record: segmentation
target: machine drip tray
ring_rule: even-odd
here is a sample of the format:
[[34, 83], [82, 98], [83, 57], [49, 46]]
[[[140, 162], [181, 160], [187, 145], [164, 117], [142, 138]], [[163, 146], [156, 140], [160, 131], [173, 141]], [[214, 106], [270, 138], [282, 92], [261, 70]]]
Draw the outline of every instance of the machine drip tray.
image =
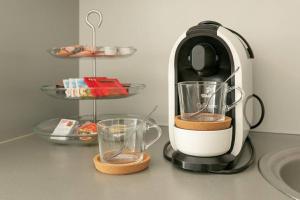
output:
[[[211, 157], [200, 157], [188, 155], [178, 151], [174, 151], [170, 143], [171, 142], [166, 143], [164, 150], [164, 157], [171, 162], [177, 167], [181, 169], [191, 171], [198, 172], [225, 173], [223, 174], [237, 173], [244, 170], [250, 166], [254, 162], [255, 153], [252, 144], [249, 140], [245, 140], [249, 144], [244, 146], [241, 152], [238, 156], [234, 156], [231, 154], [224, 154], [219, 156]], [[245, 164], [243, 164], [245, 159], [247, 160], [247, 157], [249, 161]], [[239, 158], [244, 157], [241, 159]]]

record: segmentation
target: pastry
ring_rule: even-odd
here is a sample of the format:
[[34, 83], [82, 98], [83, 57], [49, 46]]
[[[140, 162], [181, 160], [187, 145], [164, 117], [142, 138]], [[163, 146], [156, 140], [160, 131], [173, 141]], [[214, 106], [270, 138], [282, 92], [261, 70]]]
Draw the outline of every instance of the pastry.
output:
[[54, 53], [58, 56], [63, 57], [67, 57], [72, 56], [72, 55], [77, 53], [81, 51], [82, 51], [83, 47], [84, 46], [78, 45], [73, 45], [75, 46], [71, 46], [63, 47], [56, 51], [58, 52]]
[[66, 57], [71, 56], [69, 55], [73, 54], [65, 49], [61, 49], [57, 51], [56, 54], [57, 56]]
[[91, 51], [89, 50], [83, 50], [71, 56], [74, 57], [91, 57], [95, 54]]
[[[95, 139], [96, 138], [95, 135], [97, 135], [97, 125], [95, 123], [89, 122], [84, 123], [82, 126], [81, 125], [78, 129], [77, 133], [82, 136], [78, 138], [83, 141], [90, 141]], [[92, 138], [91, 136], [92, 134]]]

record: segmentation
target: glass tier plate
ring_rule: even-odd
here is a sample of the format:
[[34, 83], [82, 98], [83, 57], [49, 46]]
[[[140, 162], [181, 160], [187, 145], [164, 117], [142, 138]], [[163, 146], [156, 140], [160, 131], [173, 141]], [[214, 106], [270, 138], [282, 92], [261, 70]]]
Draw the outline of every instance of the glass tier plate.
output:
[[[63, 135], [58, 135], [53, 133], [55, 129], [59, 123], [62, 118], [55, 118], [44, 121], [40, 123], [36, 126], [34, 128], [34, 133], [43, 138], [53, 143], [62, 144], [71, 144], [88, 145], [92, 145], [97, 144], [97, 134], [93, 134], [81, 135], [78, 134], [78, 128], [82, 125], [87, 122], [93, 122], [93, 116], [91, 115], [85, 115], [81, 116], [76, 116], [65, 118], [64, 119], [76, 120], [78, 123], [74, 129], [67, 135], [61, 136]], [[96, 120], [97, 122], [105, 119], [120, 118], [136, 118], [143, 119], [143, 117], [138, 115], [132, 114], [104, 114], [102, 115], [98, 115]], [[148, 120], [151, 121], [155, 123], [155, 120], [151, 119]]]
[[105, 46], [100, 46], [94, 47], [79, 45], [74, 45], [76, 46], [71, 46], [55, 48], [49, 49], [48, 52], [52, 55], [56, 57], [65, 58], [95, 58], [93, 57], [102, 58], [111, 58], [124, 57], [132, 55], [137, 51], [134, 47], [125, 47]]
[[[92, 88], [68, 89], [55, 86], [51, 85], [46, 85], [41, 87], [41, 91], [50, 96], [56, 98], [70, 100], [79, 100], [110, 99], [116, 99], [125, 98], [138, 94], [141, 90], [145, 88], [145, 84], [127, 83], [122, 83], [123, 87], [126, 91], [123, 90], [117, 87], [105, 87], [106, 93], [101, 95], [93, 95], [93, 92], [103, 89], [104, 88]], [[72, 94], [67, 96], [67, 93]]]

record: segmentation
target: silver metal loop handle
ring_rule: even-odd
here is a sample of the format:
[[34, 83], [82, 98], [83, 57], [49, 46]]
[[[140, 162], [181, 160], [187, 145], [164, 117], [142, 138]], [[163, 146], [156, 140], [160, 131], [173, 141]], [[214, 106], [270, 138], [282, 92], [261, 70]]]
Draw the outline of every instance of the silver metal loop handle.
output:
[[91, 24], [89, 20], [89, 16], [92, 14], [96, 14], [98, 16], [99, 20], [98, 24], [97, 25], [97, 26], [99, 29], [102, 23], [102, 18], [103, 20], [102, 13], [100, 11], [96, 10], [90, 10], [87, 15], [86, 18], [86, 23], [93, 29], [95, 29], [95, 27]]
[[96, 45], [96, 35], [95, 31], [96, 27], [90, 22], [89, 18], [92, 14], [96, 14], [98, 17], [98, 22], [96, 26], [98, 27], [96, 28], [100, 28], [101, 25], [103, 20], [103, 17], [101, 12], [97, 10], [90, 10], [87, 15], [86, 18], [86, 23], [92, 30], [93, 38], [92, 43], [94, 48]]

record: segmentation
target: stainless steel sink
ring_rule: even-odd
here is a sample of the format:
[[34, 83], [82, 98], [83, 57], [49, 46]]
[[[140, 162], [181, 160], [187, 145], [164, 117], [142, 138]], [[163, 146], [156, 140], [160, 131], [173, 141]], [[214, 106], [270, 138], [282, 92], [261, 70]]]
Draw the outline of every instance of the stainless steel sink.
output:
[[269, 153], [263, 156], [259, 161], [259, 168], [260, 172], [265, 179], [272, 185], [280, 191], [287, 195], [293, 199], [300, 200], [300, 145], [299, 147], [291, 148], [280, 151], [274, 152]]

